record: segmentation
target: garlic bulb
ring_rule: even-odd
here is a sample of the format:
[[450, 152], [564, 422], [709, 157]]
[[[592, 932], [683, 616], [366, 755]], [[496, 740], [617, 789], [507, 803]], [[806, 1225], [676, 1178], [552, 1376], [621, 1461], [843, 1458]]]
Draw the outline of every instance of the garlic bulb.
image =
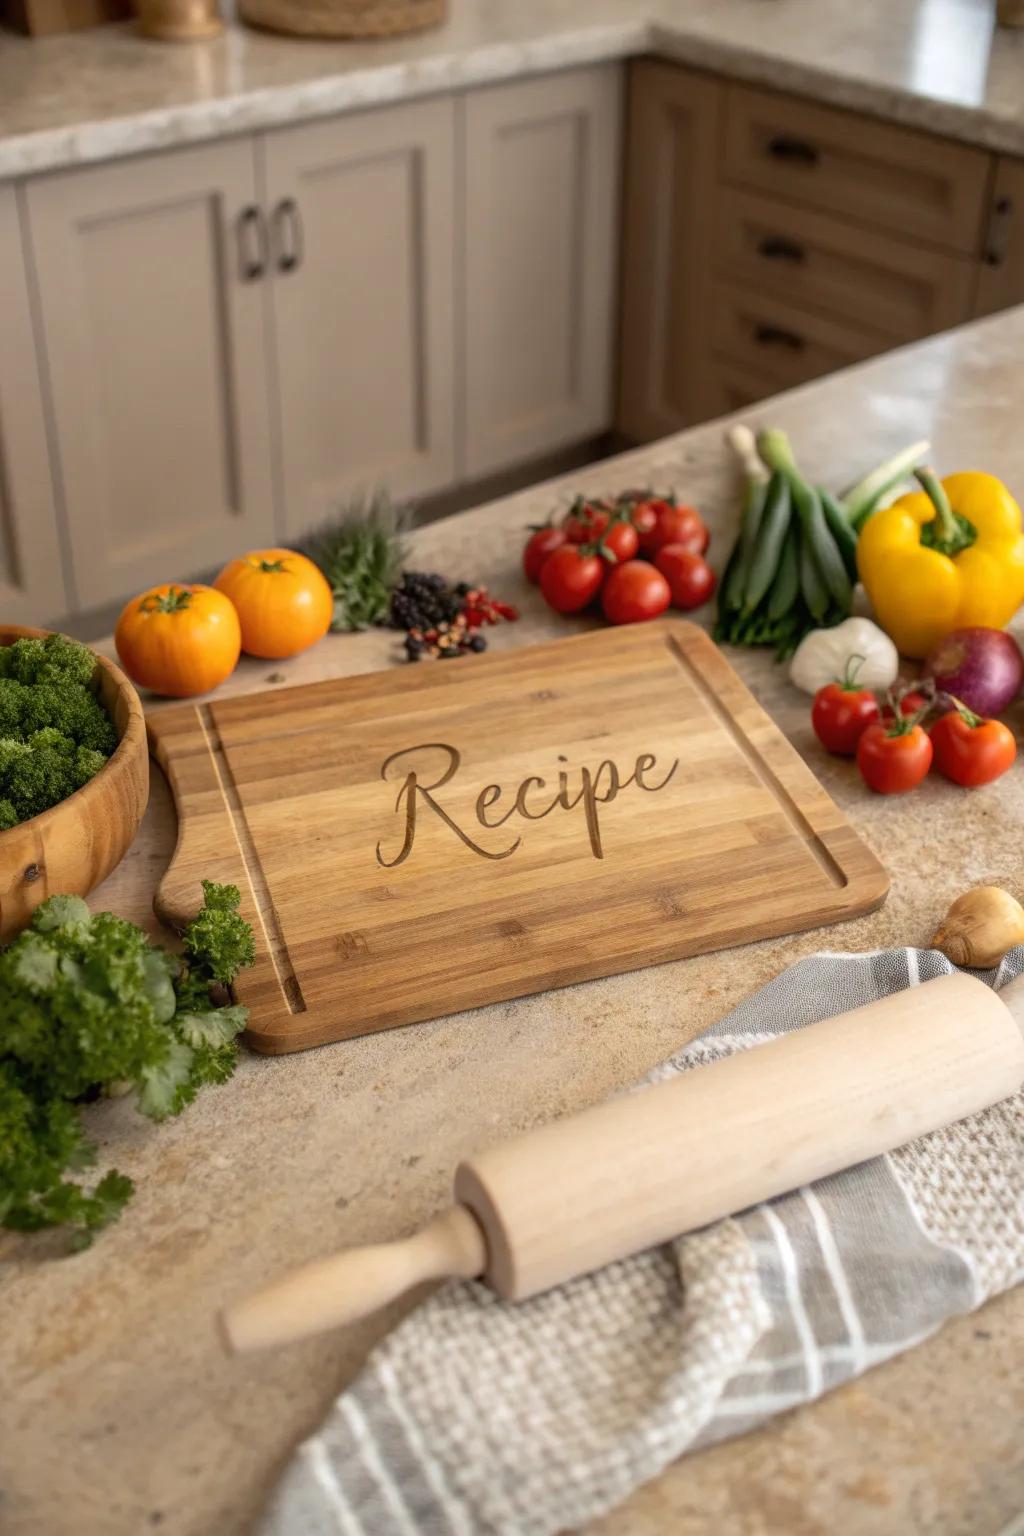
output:
[[1024, 943], [1024, 907], [1006, 891], [997, 886], [982, 886], [970, 890], [953, 902], [931, 943], [955, 964], [980, 969], [996, 967], [1007, 952], [1016, 945]]
[[812, 631], [804, 637], [793, 656], [790, 668], [790, 680], [799, 688], [812, 696], [829, 682], [842, 679], [851, 672], [857, 687], [875, 691], [885, 691], [894, 683], [898, 674], [899, 660], [897, 650], [891, 639], [870, 618], [852, 617], [831, 628]]

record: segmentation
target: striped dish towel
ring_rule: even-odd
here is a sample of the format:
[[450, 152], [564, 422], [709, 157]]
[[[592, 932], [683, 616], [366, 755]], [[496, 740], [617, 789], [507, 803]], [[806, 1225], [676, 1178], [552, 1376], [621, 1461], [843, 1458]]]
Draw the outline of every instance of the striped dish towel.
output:
[[[476, 1283], [446, 1284], [387, 1338], [315, 1435], [300, 1447], [271, 1500], [260, 1536], [548, 1536], [594, 1519], [682, 1454], [749, 1430], [776, 1413], [808, 1401], [925, 1338], [943, 1323], [1024, 1278], [1024, 1093], [879, 1158], [513, 1307]], [[657, 1081], [954, 969], [935, 951], [897, 950], [864, 955], [819, 954], [793, 966], [651, 1075]], [[982, 979], [998, 987], [1024, 970], [1023, 947]]]

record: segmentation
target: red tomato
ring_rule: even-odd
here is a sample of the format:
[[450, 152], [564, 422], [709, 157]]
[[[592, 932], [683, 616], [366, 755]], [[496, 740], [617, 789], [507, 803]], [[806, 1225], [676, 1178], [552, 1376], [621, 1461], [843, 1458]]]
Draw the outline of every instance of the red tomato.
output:
[[[912, 691], [903, 695], [899, 702], [899, 710], [901, 715], [905, 717], [917, 714], [923, 710], [929, 702], [926, 696], [916, 691]], [[885, 704], [881, 710], [881, 720], [885, 723], [890, 723], [894, 717], [894, 712], [890, 704]]]
[[992, 782], [1002, 776], [1014, 761], [1017, 749], [1014, 735], [1003, 723], [995, 719], [985, 719], [965, 709], [958, 708], [941, 717], [932, 727], [930, 732], [937, 769], [945, 776], [961, 786], [974, 787]]
[[814, 731], [825, 748], [833, 754], [851, 756], [856, 753], [859, 740], [864, 731], [879, 719], [879, 705], [871, 690], [858, 688], [854, 681], [835, 680], [819, 689], [815, 695], [811, 716]]
[[632, 522], [619, 519], [612, 521], [601, 539], [599, 552], [607, 552], [614, 557], [615, 562], [621, 564], [633, 559], [637, 554], [639, 546], [638, 532]]
[[576, 544], [565, 544], [550, 555], [544, 564], [540, 577], [541, 591], [549, 605], [558, 612], [567, 614], [581, 611], [592, 601], [601, 588], [607, 565], [597, 554], [584, 554]]
[[671, 601], [671, 593], [667, 579], [653, 566], [644, 560], [631, 560], [612, 568], [603, 589], [602, 604], [606, 618], [614, 625], [650, 620], [665, 611]]
[[589, 543], [599, 538], [609, 525], [611, 514], [605, 507], [587, 502], [580, 496], [576, 501], [563, 521], [562, 525], [569, 542], [577, 544]]
[[662, 547], [655, 556], [655, 566], [668, 579], [673, 605], [684, 610], [695, 609], [708, 601], [715, 591], [716, 576], [703, 557], [682, 545], [670, 544]]
[[887, 794], [901, 793], [914, 788], [925, 778], [932, 761], [933, 751], [931, 739], [919, 724], [908, 726], [908, 720], [887, 725], [879, 723], [868, 725], [861, 735], [856, 750], [857, 764], [866, 783], [878, 793]]
[[703, 555], [708, 546], [710, 536], [706, 527], [696, 510], [687, 506], [663, 502], [658, 507], [656, 527], [650, 541], [654, 551], [671, 544], [679, 544], [695, 553]]
[[640, 549], [646, 553], [654, 553], [651, 541], [657, 527], [657, 514], [656, 505], [649, 501], [639, 501], [631, 507], [630, 518], [638, 533]]
[[533, 584], [538, 584], [543, 566], [551, 553], [566, 543], [567, 537], [565, 530], [559, 527], [547, 526], [535, 530], [525, 545], [523, 553], [523, 566], [526, 577]]

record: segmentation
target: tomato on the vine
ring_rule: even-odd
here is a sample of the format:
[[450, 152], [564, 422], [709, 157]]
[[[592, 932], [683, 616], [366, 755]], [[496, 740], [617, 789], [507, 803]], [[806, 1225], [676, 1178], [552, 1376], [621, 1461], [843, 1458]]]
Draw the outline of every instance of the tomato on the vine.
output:
[[583, 544], [595, 541], [605, 532], [611, 519], [611, 514], [607, 508], [601, 505], [588, 502], [583, 497], [578, 497], [564, 519], [562, 525], [569, 543]]
[[983, 718], [957, 702], [955, 709], [942, 717], [932, 726], [930, 734], [934, 752], [935, 765], [944, 776], [963, 787], [975, 787], [992, 782], [1002, 776], [1015, 760], [1017, 748], [1013, 733], [1000, 720]]
[[567, 542], [567, 535], [564, 528], [548, 525], [535, 529], [523, 550], [523, 568], [527, 579], [535, 585], [539, 582], [542, 569], [550, 555]]
[[668, 580], [673, 605], [684, 610], [692, 610], [707, 602], [715, 591], [716, 579], [714, 572], [702, 556], [682, 545], [670, 544], [662, 547], [655, 556], [655, 566]]
[[[923, 711], [930, 701], [925, 695], [915, 690], [902, 694], [898, 702], [899, 711], [902, 716], [912, 716]], [[882, 706], [880, 719], [887, 724], [894, 719], [894, 710], [891, 703], [887, 703]]]
[[646, 553], [654, 553], [651, 542], [657, 526], [657, 504], [647, 500], [641, 500], [632, 505], [630, 512], [630, 519], [638, 533], [640, 549]]
[[605, 617], [614, 625], [645, 621], [658, 616], [670, 605], [671, 593], [667, 580], [653, 565], [643, 560], [631, 560], [612, 568], [605, 583], [602, 595], [602, 604]]
[[542, 593], [549, 605], [558, 612], [567, 614], [581, 611], [594, 599], [601, 588], [608, 563], [595, 553], [586, 551], [576, 544], [567, 543], [553, 552], [545, 562], [540, 575], [540, 585]]
[[695, 553], [703, 555], [710, 541], [710, 535], [702, 519], [694, 508], [664, 501], [658, 504], [656, 527], [649, 537], [649, 545], [654, 552], [667, 545], [681, 545]]
[[612, 556], [615, 562], [621, 564], [633, 559], [637, 554], [639, 546], [639, 538], [637, 530], [631, 521], [620, 519], [614, 519], [607, 528], [600, 539], [598, 547], [600, 553], [606, 552]]
[[886, 724], [876, 723], [868, 725], [859, 738], [856, 751], [857, 763], [863, 778], [870, 788], [881, 794], [901, 793], [913, 789], [925, 778], [932, 763], [933, 748], [931, 739], [913, 715]]
[[814, 698], [811, 715], [813, 729], [822, 745], [833, 754], [851, 756], [856, 753], [860, 738], [866, 729], [880, 719], [879, 705], [875, 696], [869, 689], [858, 687], [856, 680], [857, 667], [851, 663], [862, 658], [853, 658], [847, 668], [843, 678], [834, 680], [818, 689]]

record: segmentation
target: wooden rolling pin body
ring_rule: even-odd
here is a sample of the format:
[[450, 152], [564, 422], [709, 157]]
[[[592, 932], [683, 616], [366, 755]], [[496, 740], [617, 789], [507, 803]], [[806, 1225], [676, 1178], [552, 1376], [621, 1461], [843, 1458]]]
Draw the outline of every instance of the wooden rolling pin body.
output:
[[887, 1151], [1007, 1097], [1024, 1082], [1024, 1037], [1007, 1003], [1023, 1008], [1024, 982], [1014, 983], [999, 996], [975, 978], [957, 974], [923, 984], [557, 1121], [473, 1157], [455, 1172], [456, 1207], [411, 1240], [343, 1253], [302, 1270], [230, 1308], [223, 1319], [229, 1342], [239, 1350], [285, 1341], [364, 1315], [424, 1278], [482, 1275], [502, 1297], [515, 1301]]

